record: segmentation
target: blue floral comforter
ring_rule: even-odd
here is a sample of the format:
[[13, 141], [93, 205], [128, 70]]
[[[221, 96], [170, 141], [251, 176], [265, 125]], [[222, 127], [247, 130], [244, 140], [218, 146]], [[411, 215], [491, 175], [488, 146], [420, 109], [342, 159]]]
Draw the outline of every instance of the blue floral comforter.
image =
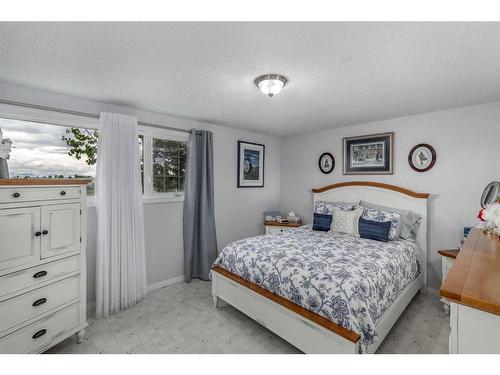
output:
[[343, 234], [313, 231], [309, 225], [297, 229], [273, 234], [259, 236], [234, 242], [223, 249], [214, 264], [223, 268], [330, 320], [360, 334], [362, 351], [370, 344], [377, 341], [377, 333], [375, 327], [380, 318], [405, 287], [419, 275], [418, 250], [414, 242], [401, 240], [384, 243]]

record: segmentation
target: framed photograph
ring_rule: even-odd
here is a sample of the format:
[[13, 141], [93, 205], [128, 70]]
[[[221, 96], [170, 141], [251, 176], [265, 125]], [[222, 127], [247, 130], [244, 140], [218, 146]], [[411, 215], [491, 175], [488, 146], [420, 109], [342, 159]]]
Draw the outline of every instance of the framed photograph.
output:
[[436, 159], [436, 154], [435, 150], [431, 145], [422, 143], [415, 146], [410, 150], [408, 157], [408, 161], [412, 169], [418, 172], [424, 172], [430, 170], [434, 166]]
[[393, 144], [394, 132], [375, 134], [362, 136], [343, 138], [343, 175], [360, 174], [393, 174]]
[[320, 157], [318, 163], [319, 163], [319, 167], [322, 173], [327, 174], [331, 173], [333, 170], [335, 166], [335, 160], [332, 154], [331, 153], [325, 152]]
[[237, 187], [264, 187], [264, 173], [265, 151], [265, 146], [261, 144], [251, 143], [250, 142], [238, 141], [238, 174]]

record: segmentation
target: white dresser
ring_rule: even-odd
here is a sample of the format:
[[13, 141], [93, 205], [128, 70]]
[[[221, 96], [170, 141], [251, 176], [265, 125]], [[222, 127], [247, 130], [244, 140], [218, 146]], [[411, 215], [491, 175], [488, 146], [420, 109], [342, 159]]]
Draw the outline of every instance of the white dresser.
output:
[[37, 353], [42, 352], [75, 333], [79, 342], [83, 341], [86, 322], [86, 187], [88, 180], [31, 180], [0, 180], [0, 353]]
[[500, 354], [500, 237], [485, 233], [481, 229], [473, 228], [466, 239], [441, 286], [440, 293], [442, 297], [446, 297], [450, 302], [450, 322], [451, 330], [449, 342], [449, 354]]

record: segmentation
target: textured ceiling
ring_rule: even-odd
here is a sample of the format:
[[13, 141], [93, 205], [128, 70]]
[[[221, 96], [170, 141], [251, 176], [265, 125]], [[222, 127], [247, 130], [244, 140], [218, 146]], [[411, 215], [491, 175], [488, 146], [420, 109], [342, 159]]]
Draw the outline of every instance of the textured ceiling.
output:
[[[384, 119], [448, 108], [500, 100], [500, 23], [0, 23], [0, 79], [33, 87], [200, 120], [276, 135], [287, 135]], [[288, 85], [272, 99], [261, 94], [253, 82], [254, 78], [264, 73], [281, 73], [289, 79]]]

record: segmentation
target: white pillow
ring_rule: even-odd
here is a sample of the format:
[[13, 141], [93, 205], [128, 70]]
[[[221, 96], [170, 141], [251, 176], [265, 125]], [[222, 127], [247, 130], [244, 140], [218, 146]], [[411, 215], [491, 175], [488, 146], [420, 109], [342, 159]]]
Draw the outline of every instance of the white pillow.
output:
[[363, 208], [358, 208], [354, 210], [350, 211], [345, 211], [334, 207], [332, 211], [333, 215], [332, 220], [331, 227], [330, 231], [333, 232], [349, 234], [354, 236], [359, 237], [359, 229], [358, 227], [359, 219], [363, 213]]

